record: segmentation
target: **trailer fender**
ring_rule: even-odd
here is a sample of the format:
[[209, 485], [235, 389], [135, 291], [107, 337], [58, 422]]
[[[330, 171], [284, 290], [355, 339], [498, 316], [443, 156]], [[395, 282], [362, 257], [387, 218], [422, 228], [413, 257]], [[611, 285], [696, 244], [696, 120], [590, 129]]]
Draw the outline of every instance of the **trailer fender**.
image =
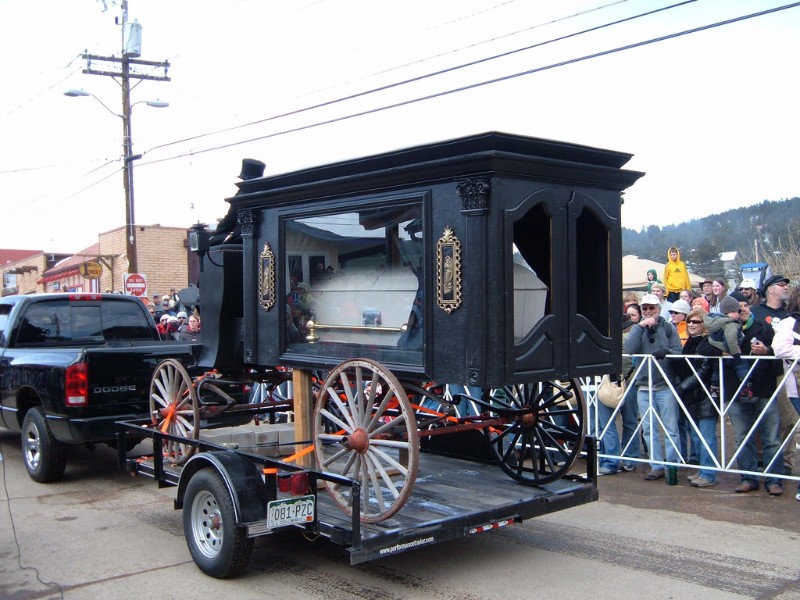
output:
[[216, 451], [212, 452], [202, 452], [192, 456], [182, 469], [178, 485], [178, 489], [174, 505], [175, 510], [183, 508], [183, 502], [187, 486], [192, 477], [199, 471], [205, 468], [211, 468], [217, 471], [222, 477], [233, 501], [236, 520], [237, 524], [256, 521], [266, 518], [267, 495], [259, 467], [248, 459], [232, 451]]

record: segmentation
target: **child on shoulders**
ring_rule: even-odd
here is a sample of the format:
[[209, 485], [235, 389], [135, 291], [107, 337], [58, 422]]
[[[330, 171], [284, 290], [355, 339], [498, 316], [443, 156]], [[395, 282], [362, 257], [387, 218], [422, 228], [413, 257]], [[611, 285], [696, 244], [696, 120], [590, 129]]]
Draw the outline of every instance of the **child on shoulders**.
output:
[[[734, 358], [733, 365], [734, 370], [740, 382], [746, 380], [749, 369], [749, 364], [741, 359], [741, 350], [740, 345], [744, 337], [739, 319], [740, 313], [740, 307], [738, 301], [729, 295], [720, 300], [720, 313], [704, 316], [704, 324], [708, 331], [708, 342], [713, 346], [730, 355]], [[719, 373], [714, 369], [711, 380], [712, 398], [719, 389]], [[740, 391], [740, 398], [751, 398], [753, 394], [749, 381]]]

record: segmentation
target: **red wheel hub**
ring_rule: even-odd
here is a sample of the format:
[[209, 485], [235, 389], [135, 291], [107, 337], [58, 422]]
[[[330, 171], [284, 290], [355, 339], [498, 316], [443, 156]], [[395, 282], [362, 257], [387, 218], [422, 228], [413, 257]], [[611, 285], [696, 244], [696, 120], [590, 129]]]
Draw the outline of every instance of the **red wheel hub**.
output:
[[344, 442], [343, 442], [346, 447], [359, 453], [360, 454], [365, 454], [369, 447], [369, 438], [367, 433], [363, 428], [355, 429], [352, 434], [345, 436]]

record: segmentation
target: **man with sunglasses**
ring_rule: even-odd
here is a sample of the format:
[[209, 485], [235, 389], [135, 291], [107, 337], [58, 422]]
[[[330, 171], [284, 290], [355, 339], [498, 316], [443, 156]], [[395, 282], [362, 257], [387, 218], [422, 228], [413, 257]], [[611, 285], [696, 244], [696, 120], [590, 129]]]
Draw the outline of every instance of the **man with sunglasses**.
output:
[[[679, 462], [678, 450], [680, 443], [678, 432], [678, 402], [663, 376], [672, 379], [672, 365], [664, 358], [668, 355], [680, 355], [682, 350], [680, 339], [674, 326], [660, 315], [661, 305], [658, 297], [653, 294], [644, 294], [641, 303], [643, 317], [630, 331], [624, 345], [624, 353], [629, 354], [651, 354], [656, 360], [658, 364], [646, 365], [640, 369], [634, 384], [637, 390], [637, 400], [642, 421], [644, 435], [648, 445], [651, 461], [651, 469], [644, 478], [650, 481], [665, 478], [664, 453], [656, 430], [651, 431], [651, 424], [658, 424], [658, 419], [664, 424], [666, 456], [668, 462]], [[658, 417], [652, 414], [651, 410], [656, 412]]]
[[751, 307], [759, 303], [760, 299], [755, 283], [752, 279], [743, 279], [738, 288], [738, 292], [743, 296]]
[[789, 290], [788, 285], [790, 280], [782, 275], [775, 275], [764, 281], [763, 286], [764, 299], [759, 303], [752, 306], [751, 311], [755, 319], [770, 325], [774, 328], [780, 321], [788, 316], [787, 304], [786, 304], [789, 294]]

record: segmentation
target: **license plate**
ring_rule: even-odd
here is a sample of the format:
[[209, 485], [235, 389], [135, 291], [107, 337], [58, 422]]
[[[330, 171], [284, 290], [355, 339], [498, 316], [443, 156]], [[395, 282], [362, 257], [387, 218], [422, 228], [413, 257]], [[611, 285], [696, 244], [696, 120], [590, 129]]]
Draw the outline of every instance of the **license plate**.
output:
[[268, 526], [272, 528], [313, 522], [314, 518], [314, 513], [315, 499], [314, 494], [300, 497], [275, 500], [268, 503]]

